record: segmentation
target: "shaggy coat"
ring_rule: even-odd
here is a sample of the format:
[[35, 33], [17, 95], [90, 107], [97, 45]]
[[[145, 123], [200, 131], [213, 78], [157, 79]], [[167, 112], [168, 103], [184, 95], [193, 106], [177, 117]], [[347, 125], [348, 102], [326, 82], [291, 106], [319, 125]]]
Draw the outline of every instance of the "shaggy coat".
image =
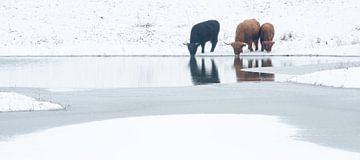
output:
[[238, 55], [243, 52], [243, 49], [242, 48], [246, 45], [248, 45], [248, 49], [251, 51], [254, 51], [252, 46], [253, 42], [255, 45], [255, 49], [257, 52], [258, 48], [259, 34], [260, 26], [259, 22], [255, 19], [248, 19], [250, 20], [245, 20], [237, 26], [235, 38], [235, 42], [234, 42], [231, 44], [234, 50], [235, 55]]
[[271, 52], [273, 44], [274, 44], [273, 37], [274, 39], [274, 27], [273, 25], [269, 23], [266, 23], [262, 25], [260, 29], [260, 35], [261, 51], [267, 50], [265, 51], [270, 52]]
[[202, 53], [204, 53], [205, 44], [208, 40], [209, 41], [212, 43], [211, 52], [213, 52], [215, 48], [218, 41], [218, 36], [220, 28], [220, 25], [218, 21], [214, 20], [210, 20], [208, 21], [202, 22], [197, 24], [192, 27], [191, 32], [190, 39], [190, 43], [187, 44], [188, 48], [189, 51], [191, 55], [195, 55], [198, 47], [200, 44], [202, 48]]

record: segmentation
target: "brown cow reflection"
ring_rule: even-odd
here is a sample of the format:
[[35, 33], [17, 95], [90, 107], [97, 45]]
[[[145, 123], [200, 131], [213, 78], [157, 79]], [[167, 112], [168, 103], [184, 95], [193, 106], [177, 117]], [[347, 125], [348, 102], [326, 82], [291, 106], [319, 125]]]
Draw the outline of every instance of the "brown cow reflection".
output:
[[242, 69], [248, 68], [267, 67], [272, 67], [272, 63], [270, 59], [260, 59], [262, 60], [257, 59], [253, 59], [247, 60], [247, 66], [247, 68], [244, 64], [244, 60], [245, 62], [246, 60], [240, 59], [239, 57], [235, 57], [234, 62], [234, 66], [236, 74], [236, 77], [238, 82], [249, 81], [274, 81], [274, 74], [266, 73], [250, 72], [242, 71]]
[[214, 83], [220, 83], [219, 77], [218, 70], [214, 61], [215, 60], [211, 60], [211, 67], [210, 71], [207, 71], [206, 69], [204, 57], [201, 61], [201, 66], [199, 67], [197, 63], [197, 61], [195, 57], [191, 57], [189, 63], [192, 80], [192, 82], [194, 85], [198, 85]]

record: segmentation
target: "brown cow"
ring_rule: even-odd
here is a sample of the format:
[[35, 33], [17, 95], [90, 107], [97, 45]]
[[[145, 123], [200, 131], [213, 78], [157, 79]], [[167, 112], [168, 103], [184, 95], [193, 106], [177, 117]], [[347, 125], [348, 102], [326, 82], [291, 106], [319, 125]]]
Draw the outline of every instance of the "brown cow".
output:
[[269, 23], [266, 23], [262, 25], [260, 29], [260, 35], [261, 51], [267, 50], [265, 51], [270, 52], [271, 52], [273, 44], [276, 43], [273, 41], [274, 35], [274, 27], [273, 25]]
[[255, 19], [248, 19], [250, 20], [245, 20], [237, 26], [235, 40], [235, 42], [228, 44], [231, 45], [233, 47], [235, 56], [236, 55], [238, 55], [243, 52], [243, 47], [247, 45], [248, 45], [248, 49], [251, 51], [254, 51], [252, 47], [253, 42], [255, 45], [255, 49], [257, 52], [258, 48], [259, 34], [260, 26], [259, 22]]

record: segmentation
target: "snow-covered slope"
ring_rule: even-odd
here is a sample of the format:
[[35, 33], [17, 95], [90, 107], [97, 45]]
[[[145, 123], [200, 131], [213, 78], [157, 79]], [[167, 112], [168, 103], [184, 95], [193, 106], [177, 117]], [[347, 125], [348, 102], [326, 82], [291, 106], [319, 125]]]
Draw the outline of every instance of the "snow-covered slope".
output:
[[[121, 0], [56, 0], [52, 1], [44, 0], [10, 0], [4, 1], [0, 7], [0, 55], [66, 55], [97, 54], [101, 55], [114, 54], [164, 54], [168, 55], [181, 54], [187, 55], [187, 49], [181, 43], [188, 41], [191, 26], [199, 22], [210, 19], [216, 19], [222, 24], [219, 37], [220, 42], [225, 41], [233, 41], [235, 29], [238, 23], [247, 18], [257, 18], [261, 23], [272, 22], [276, 28], [274, 54], [279, 53], [302, 54], [294, 51], [300, 49], [311, 49], [321, 47], [333, 47], [360, 44], [360, 30], [359, 15], [360, 0], [319, 0], [315, 1], [295, 0], [254, 0], [250, 1], [236, 0]], [[232, 49], [220, 43], [215, 54], [232, 54]]]
[[38, 101], [33, 98], [22, 95], [17, 93], [11, 92], [0, 92], [0, 112], [22, 111], [29, 111], [48, 110], [62, 110], [63, 108], [61, 105], [43, 101]]

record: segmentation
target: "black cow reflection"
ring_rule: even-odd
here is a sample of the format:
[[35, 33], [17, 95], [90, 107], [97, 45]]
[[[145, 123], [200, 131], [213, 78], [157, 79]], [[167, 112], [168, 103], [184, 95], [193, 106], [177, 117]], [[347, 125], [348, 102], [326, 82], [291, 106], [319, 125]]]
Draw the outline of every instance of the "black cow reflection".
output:
[[195, 85], [200, 85], [214, 83], [220, 83], [219, 77], [218, 70], [215, 63], [213, 59], [211, 61], [211, 66], [210, 71], [207, 71], [204, 58], [202, 58], [200, 67], [198, 66], [197, 61], [195, 57], [191, 57], [189, 63], [192, 80], [192, 83]]
[[267, 67], [272, 67], [272, 63], [270, 59], [263, 59], [259, 60], [257, 59], [253, 59], [247, 60], [247, 66], [243, 65], [245, 60], [238, 58], [240, 57], [235, 57], [234, 62], [234, 66], [236, 74], [236, 77], [238, 82], [249, 81], [274, 81], [274, 74], [266, 73], [250, 72], [242, 71], [242, 69], [247, 68]]

